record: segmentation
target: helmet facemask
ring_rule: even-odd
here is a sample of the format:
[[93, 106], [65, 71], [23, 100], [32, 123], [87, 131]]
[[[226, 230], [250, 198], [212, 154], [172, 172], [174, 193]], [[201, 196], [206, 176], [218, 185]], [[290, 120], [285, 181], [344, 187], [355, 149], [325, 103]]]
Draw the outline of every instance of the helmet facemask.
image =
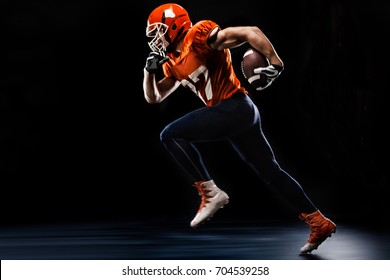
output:
[[169, 46], [169, 42], [166, 40], [165, 35], [167, 32], [169, 27], [165, 24], [160, 22], [156, 23], [149, 24], [146, 30], [146, 36], [153, 39], [147, 43], [152, 51], [158, 53], [162, 56], [164, 56], [168, 46]]

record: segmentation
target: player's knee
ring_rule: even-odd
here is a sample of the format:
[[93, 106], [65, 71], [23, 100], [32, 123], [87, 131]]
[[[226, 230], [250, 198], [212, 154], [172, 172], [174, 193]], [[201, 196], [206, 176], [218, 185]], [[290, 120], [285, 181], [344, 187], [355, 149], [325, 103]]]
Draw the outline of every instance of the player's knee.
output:
[[174, 136], [170, 133], [169, 128], [170, 127], [165, 127], [160, 133], [160, 140], [162, 143], [166, 143], [172, 141], [173, 137]]

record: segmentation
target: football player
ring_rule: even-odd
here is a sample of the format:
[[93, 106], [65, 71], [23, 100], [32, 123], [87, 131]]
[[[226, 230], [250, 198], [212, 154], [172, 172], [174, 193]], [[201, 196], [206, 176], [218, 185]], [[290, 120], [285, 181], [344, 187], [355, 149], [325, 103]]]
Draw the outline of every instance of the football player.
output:
[[[160, 134], [161, 142], [173, 157], [192, 179], [201, 199], [199, 209], [189, 225], [195, 228], [208, 220], [230, 200], [228, 194], [220, 188], [211, 177], [196, 146], [196, 142], [201, 142], [227, 139], [240, 156], [260, 177], [264, 182], [278, 189], [297, 209], [297, 215], [310, 226], [310, 235], [305, 245], [300, 249], [300, 253], [308, 253], [315, 249], [332, 234], [336, 231], [336, 225], [319, 211], [305, 193], [301, 185], [280, 166], [275, 158], [273, 151], [263, 132], [259, 110], [249, 96], [247, 91], [241, 84], [235, 73], [232, 65], [230, 49], [247, 43], [267, 57], [270, 63], [268, 67], [255, 69], [255, 73], [266, 74], [267, 82], [259, 91], [266, 89], [278, 78], [284, 68], [284, 64], [266, 35], [257, 26], [240, 26], [221, 29], [218, 24], [210, 20], [202, 20], [193, 24], [187, 11], [179, 5], [172, 2], [158, 6], [150, 14], [147, 21], [146, 34], [151, 51], [146, 60], [143, 83], [144, 97], [148, 103], [161, 103], [180, 86], [188, 88], [202, 100], [206, 106], [188, 113], [167, 125]], [[163, 76], [157, 74], [162, 70]]]

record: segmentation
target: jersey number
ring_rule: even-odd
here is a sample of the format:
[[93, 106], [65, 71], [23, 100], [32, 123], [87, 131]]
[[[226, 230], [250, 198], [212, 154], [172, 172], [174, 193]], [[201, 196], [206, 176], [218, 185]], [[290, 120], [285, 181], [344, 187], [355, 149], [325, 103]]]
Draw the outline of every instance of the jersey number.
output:
[[187, 87], [189, 88], [202, 99], [202, 97], [201, 93], [197, 88], [196, 84], [202, 81], [205, 85], [203, 91], [204, 89], [204, 95], [206, 96], [207, 100], [211, 100], [213, 96], [213, 94], [211, 84], [211, 80], [209, 76], [209, 72], [205, 65], [201, 65], [193, 72], [188, 76], [190, 80], [184, 79], [181, 81], [182, 85]]

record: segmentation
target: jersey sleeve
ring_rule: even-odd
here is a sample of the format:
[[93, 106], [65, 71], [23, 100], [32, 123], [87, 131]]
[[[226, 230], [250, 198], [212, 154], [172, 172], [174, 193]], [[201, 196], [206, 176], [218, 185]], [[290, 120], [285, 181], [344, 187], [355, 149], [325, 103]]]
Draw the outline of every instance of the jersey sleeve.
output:
[[196, 28], [193, 29], [195, 32], [193, 39], [192, 47], [194, 52], [198, 54], [206, 54], [209, 52], [213, 51], [213, 50], [207, 43], [208, 38], [210, 34], [215, 28], [219, 28], [219, 26], [214, 22], [210, 20], [203, 20], [196, 23]]

